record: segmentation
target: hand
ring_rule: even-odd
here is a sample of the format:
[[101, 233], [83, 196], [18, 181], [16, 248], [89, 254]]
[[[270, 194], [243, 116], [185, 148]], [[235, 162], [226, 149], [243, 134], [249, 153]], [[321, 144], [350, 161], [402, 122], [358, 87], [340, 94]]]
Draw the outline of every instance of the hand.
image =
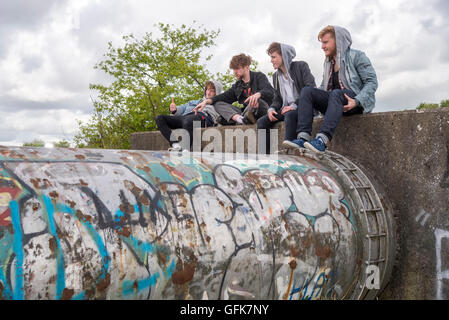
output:
[[281, 114], [283, 115], [288, 112], [294, 110], [291, 106], [286, 106], [282, 109]]
[[255, 93], [257, 94], [252, 95], [243, 102], [248, 103], [249, 106], [254, 108], [258, 108], [259, 104], [259, 102], [258, 101], [261, 96], [261, 94], [259, 93]]
[[193, 110], [195, 114], [195, 115], [199, 112], [197, 111], [202, 112], [207, 103], [206, 104], [207, 100], [206, 100], [204, 101], [203, 101], [196, 106]]
[[268, 112], [268, 117], [271, 122], [274, 122], [278, 120], [274, 115], [275, 114], [277, 115], [278, 113], [276, 111], [272, 110]]
[[170, 105], [170, 112], [176, 112], [177, 108], [175, 103], [173, 101]]
[[347, 100], [348, 100], [348, 104], [346, 105], [344, 105], [344, 112], [346, 112], [354, 108], [355, 106], [356, 108], [356, 101], [345, 94], [344, 95]]

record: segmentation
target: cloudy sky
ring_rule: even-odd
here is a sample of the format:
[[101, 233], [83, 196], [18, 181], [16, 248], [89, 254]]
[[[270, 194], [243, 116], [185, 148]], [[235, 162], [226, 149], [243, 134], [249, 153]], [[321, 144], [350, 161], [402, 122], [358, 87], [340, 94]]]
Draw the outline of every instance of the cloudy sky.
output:
[[214, 55], [208, 66], [212, 72], [225, 72], [231, 56], [241, 52], [248, 53], [259, 62], [259, 68], [266, 73], [273, 70], [265, 51], [272, 40], [294, 45], [297, 53], [296, 59], [307, 61], [318, 84], [322, 79], [323, 54], [316, 36], [320, 29], [328, 24], [344, 26], [352, 33], [353, 48], [363, 50], [371, 60], [377, 72], [379, 83], [375, 112], [413, 109], [422, 102], [438, 102], [449, 97], [449, 0], [365, 0], [317, 1], [294, 0], [231, 1], [197, 0], [193, 1], [95, 0], [0, 0], [0, 118], [2, 122], [0, 129], [0, 145], [18, 145], [38, 138], [48, 143], [65, 139], [70, 141], [78, 130], [77, 120], [86, 121], [92, 112], [91, 96], [95, 98], [95, 92], [89, 90], [89, 83], [108, 83], [109, 79], [100, 71], [92, 69], [106, 51], [108, 40], [116, 46], [122, 44], [121, 36], [132, 33], [138, 37], [155, 30], [154, 24], [159, 22], [191, 25], [194, 20], [208, 29], [221, 31], [214, 48], [208, 52]]

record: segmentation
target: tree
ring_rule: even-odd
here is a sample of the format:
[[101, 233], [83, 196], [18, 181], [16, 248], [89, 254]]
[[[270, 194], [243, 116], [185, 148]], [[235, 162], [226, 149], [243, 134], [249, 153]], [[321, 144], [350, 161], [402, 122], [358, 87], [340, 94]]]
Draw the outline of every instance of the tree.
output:
[[64, 139], [63, 140], [53, 143], [53, 146], [56, 148], [70, 148], [70, 142]]
[[43, 147], [45, 146], [45, 142], [43, 140], [37, 139], [35, 139], [31, 142], [27, 142], [23, 143], [23, 147]]
[[445, 100], [443, 100], [439, 103], [441, 104], [433, 103], [422, 103], [416, 108], [417, 110], [428, 109], [432, 109], [441, 107], [449, 107], [449, 99]]
[[[152, 33], [146, 33], [143, 38], [139, 40], [133, 34], [122, 37], [125, 43], [122, 47], [115, 48], [110, 41], [104, 60], [96, 64], [94, 68], [102, 70], [113, 78], [111, 85], [91, 84], [90, 89], [98, 91], [98, 98], [93, 100], [94, 114], [88, 123], [78, 122], [80, 130], [79, 134], [75, 136], [75, 144], [79, 147], [108, 148], [129, 148], [129, 137], [132, 132], [156, 130], [155, 118], [160, 114], [167, 114], [171, 98], [175, 95], [175, 101], [178, 105], [203, 96], [204, 85], [206, 81], [213, 78], [211, 74], [202, 63], [201, 51], [214, 45], [214, 42], [220, 31], [211, 31], [183, 25], [178, 28], [172, 25], [159, 23], [158, 28], [161, 33], [160, 38], [155, 38]], [[218, 74], [216, 80], [226, 79], [224, 75]], [[211, 60], [212, 55], [205, 57], [206, 61]]]

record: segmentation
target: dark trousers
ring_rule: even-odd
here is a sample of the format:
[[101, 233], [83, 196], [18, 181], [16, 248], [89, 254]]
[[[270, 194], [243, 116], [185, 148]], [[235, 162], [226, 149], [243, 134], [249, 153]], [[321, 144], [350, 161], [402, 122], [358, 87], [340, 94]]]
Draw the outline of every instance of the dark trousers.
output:
[[192, 146], [193, 140], [193, 121], [201, 121], [201, 127], [206, 127], [206, 115], [202, 113], [195, 114], [190, 112], [189, 114], [180, 116], [160, 115], [156, 118], [156, 122], [157, 126], [161, 133], [170, 144], [170, 147], [174, 143], [179, 141], [171, 141], [170, 139], [173, 129], [179, 129], [181, 128], [186, 130], [189, 132], [190, 142], [190, 146]]
[[250, 112], [254, 115], [255, 119], [258, 119], [262, 117], [267, 114], [267, 111], [269, 107], [267, 103], [263, 99], [259, 99], [259, 108], [254, 108], [247, 106], [244, 108], [240, 108], [228, 103], [223, 101], [219, 101], [214, 104], [215, 111], [224, 119], [221, 124], [228, 125], [235, 124], [232, 118], [235, 114], [239, 114], [243, 116]]
[[[257, 123], [257, 127], [258, 131], [265, 130], [265, 135], [266, 153], [269, 154], [270, 152], [270, 136], [269, 129], [273, 127], [275, 123], [281, 121], [285, 121], [285, 140], [292, 140], [296, 139], [296, 133], [297, 121], [298, 117], [297, 115], [298, 111], [296, 110], [287, 111], [283, 116], [279, 111], [278, 114], [274, 114], [274, 117], [278, 120], [273, 122], [269, 120], [268, 114], [258, 119]], [[261, 149], [261, 145], [263, 141], [258, 142], [259, 150]]]
[[363, 113], [363, 107], [356, 107], [345, 113], [343, 111], [343, 106], [347, 104], [348, 102], [344, 95], [345, 94], [352, 98], [355, 98], [355, 93], [351, 90], [346, 89], [342, 90], [338, 89], [330, 91], [326, 91], [311, 87], [306, 87], [301, 90], [298, 106], [298, 126], [296, 132], [298, 134], [302, 132], [311, 135], [314, 114], [313, 110], [315, 109], [324, 114], [322, 125], [319, 132], [324, 134], [331, 140], [342, 115], [350, 115]]

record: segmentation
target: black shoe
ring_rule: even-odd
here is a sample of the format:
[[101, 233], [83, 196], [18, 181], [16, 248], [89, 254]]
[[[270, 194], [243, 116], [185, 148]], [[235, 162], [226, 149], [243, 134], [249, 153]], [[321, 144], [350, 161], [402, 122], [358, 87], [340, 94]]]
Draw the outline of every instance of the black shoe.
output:
[[256, 119], [253, 113], [252, 112], [249, 112], [243, 117], [243, 121], [244, 123], [249, 125], [250, 124], [254, 124], [256, 123]]

